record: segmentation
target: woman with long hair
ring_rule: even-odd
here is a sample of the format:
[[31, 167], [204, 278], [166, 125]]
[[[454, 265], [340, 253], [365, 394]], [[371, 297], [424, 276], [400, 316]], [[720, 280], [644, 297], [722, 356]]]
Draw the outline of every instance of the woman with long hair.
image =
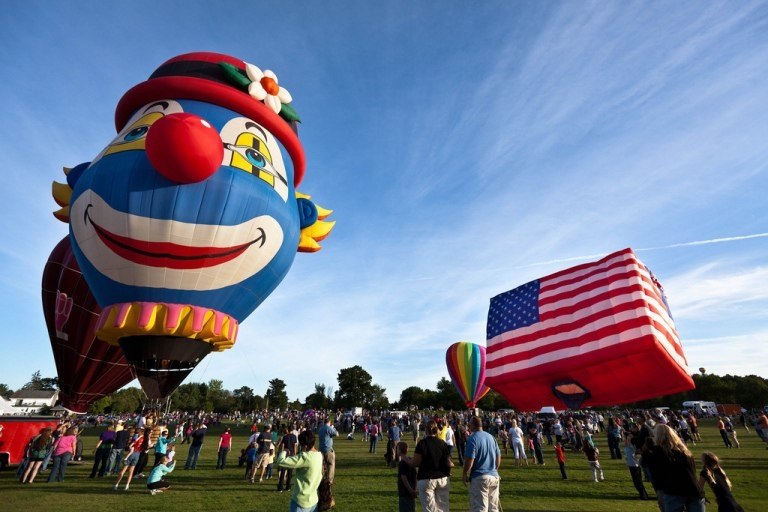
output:
[[523, 442], [524, 436], [522, 429], [519, 428], [518, 423], [516, 419], [511, 419], [510, 428], [508, 434], [510, 444], [512, 448], [516, 466], [521, 466], [523, 461], [525, 461], [525, 465], [528, 466], [527, 456]]
[[[113, 488], [117, 490], [123, 477], [127, 471], [128, 472], [127, 481], [125, 487], [125, 491], [129, 490], [131, 482], [133, 478], [135, 470], [139, 463], [142, 453], [142, 448], [144, 444], [145, 435], [140, 434], [130, 442], [127, 455], [125, 457], [124, 464], [118, 476], [118, 478]], [[131, 434], [138, 432], [138, 429], [131, 429]], [[145, 456], [145, 464], [148, 457]]]
[[42, 429], [39, 435], [34, 438], [31, 442], [29, 455], [30, 461], [21, 478], [19, 483], [33, 483], [36, 476], [44, 460], [53, 441], [52, 433], [53, 429], [49, 427]]
[[719, 512], [744, 512], [743, 508], [737, 503], [731, 491], [732, 487], [731, 482], [720, 465], [719, 459], [714, 453], [708, 452], [703, 452], [701, 457], [703, 466], [700, 476], [699, 484], [703, 485], [704, 481], [709, 485], [715, 495]]
[[660, 493], [664, 512], [705, 512], [705, 504], [703, 488], [697, 477], [695, 462], [690, 451], [682, 440], [672, 428], [665, 424], [657, 424], [654, 430], [654, 445], [643, 452], [644, 463], [649, 467], [654, 487]]
[[152, 427], [145, 427], [138, 460], [134, 472], [140, 478], [144, 477], [143, 470], [147, 466], [149, 455], [149, 451], [153, 444], [151, 441]]

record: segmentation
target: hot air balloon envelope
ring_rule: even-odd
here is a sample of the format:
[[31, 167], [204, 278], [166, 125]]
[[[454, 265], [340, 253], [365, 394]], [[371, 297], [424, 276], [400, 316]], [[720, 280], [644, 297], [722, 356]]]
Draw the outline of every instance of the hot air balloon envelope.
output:
[[90, 404], [102, 397], [114, 392], [133, 380], [131, 370], [120, 349], [96, 338], [95, 330], [101, 310], [98, 305], [82, 275], [72, 252], [69, 237], [64, 237], [52, 252], [45, 267], [42, 282], [42, 300], [44, 313], [58, 373], [59, 395], [63, 406], [75, 412], [86, 412]]
[[570, 407], [615, 405], [693, 389], [693, 383], [682, 347], [660, 283], [629, 248], [594, 262], [581, 265], [541, 278], [491, 298], [487, 328], [487, 382], [520, 410], [531, 411], [552, 403], [554, 396]]
[[452, 381], [458, 392], [468, 407], [475, 407], [477, 403], [489, 390], [485, 383], [486, 348], [482, 346], [466, 342], [456, 342], [446, 350], [446, 365]]

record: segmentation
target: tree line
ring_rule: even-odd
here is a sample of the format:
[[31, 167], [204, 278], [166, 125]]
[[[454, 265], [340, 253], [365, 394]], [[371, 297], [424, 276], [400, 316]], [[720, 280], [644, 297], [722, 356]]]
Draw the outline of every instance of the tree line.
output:
[[[245, 386], [232, 390], [225, 389], [221, 380], [213, 379], [206, 383], [183, 383], [170, 397], [170, 409], [189, 412], [200, 411], [227, 413], [238, 411], [245, 413], [255, 410], [276, 409], [285, 410], [289, 409], [302, 410], [308, 408], [345, 410], [360, 406], [370, 410], [404, 410], [411, 406], [424, 409], [462, 410], [466, 406], [450, 380], [444, 377], [437, 382], [434, 390], [412, 386], [403, 390], [396, 401], [390, 402], [385, 388], [373, 382], [372, 376], [360, 365], [339, 370], [336, 389], [323, 383], [315, 383], [313, 392], [301, 400], [290, 400], [283, 379], [272, 378], [263, 394], [258, 394], [253, 388]], [[748, 409], [761, 408], [768, 404], [768, 379], [753, 375], [745, 376], [703, 374], [692, 375], [696, 388], [690, 391], [624, 405], [630, 408], [649, 408], [665, 406], [678, 410], [686, 400], [700, 400], [738, 404]], [[96, 414], [126, 412], [139, 409], [144, 401], [143, 391], [130, 387], [108, 395], [92, 404], [89, 412]], [[487, 411], [514, 407], [514, 403], [492, 390], [476, 406]], [[43, 378], [38, 370], [21, 389], [56, 389], [56, 378]], [[14, 392], [7, 385], [0, 383], [0, 395], [8, 398]]]

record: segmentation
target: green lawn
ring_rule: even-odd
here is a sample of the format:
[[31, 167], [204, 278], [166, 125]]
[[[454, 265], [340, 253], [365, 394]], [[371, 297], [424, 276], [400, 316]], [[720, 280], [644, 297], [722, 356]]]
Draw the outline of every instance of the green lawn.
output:
[[[215, 471], [215, 450], [221, 429], [210, 428], [197, 471], [182, 470], [188, 445], [179, 446], [180, 468], [169, 475], [173, 488], [164, 494], [150, 496], [142, 482], [135, 480], [130, 491], [113, 491], [114, 477], [88, 479], [91, 461], [69, 466], [65, 483], [46, 484], [47, 473], [39, 476], [34, 484], [21, 486], [12, 469], [0, 473], [0, 508], [8, 512], [46, 510], [64, 511], [87, 510], [137, 510], [173, 512], [213, 511], [230, 512], [288, 510], [289, 493], [276, 493], [276, 479], [254, 484], [244, 482], [243, 470], [236, 465], [236, 456], [247, 438], [246, 427], [234, 429], [236, 447], [230, 455], [230, 467], [223, 471]], [[568, 481], [561, 480], [552, 448], [546, 446], [544, 467], [515, 468], [511, 458], [502, 458], [502, 506], [505, 511], [597, 511], [622, 512], [658, 510], [654, 501], [639, 502], [623, 461], [605, 459], [608, 453], [604, 435], [598, 435], [595, 440], [603, 455], [605, 482], [594, 483], [583, 454], [567, 454]], [[380, 444], [378, 454], [372, 456], [358, 435], [356, 441], [336, 440], [337, 464], [335, 493], [338, 512], [397, 511], [396, 470], [386, 467]], [[725, 468], [734, 485], [734, 495], [747, 511], [768, 510], [768, 451], [754, 433], [739, 432], [743, 448], [726, 450], [714, 425], [706, 421], [701, 428], [704, 440], [692, 449], [696, 457], [703, 450], [713, 451], [721, 456]], [[457, 511], [468, 510], [467, 493], [460, 479], [460, 470], [456, 467], [451, 484], [451, 509]], [[92, 429], [85, 434], [85, 454], [91, 454], [100, 429]], [[709, 510], [717, 510], [714, 501]]]

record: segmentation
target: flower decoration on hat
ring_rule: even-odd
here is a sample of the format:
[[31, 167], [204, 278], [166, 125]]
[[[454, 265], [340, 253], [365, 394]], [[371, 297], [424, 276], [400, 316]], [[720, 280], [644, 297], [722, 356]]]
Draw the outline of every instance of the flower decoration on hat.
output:
[[246, 63], [246, 74], [252, 80], [248, 88], [248, 93], [257, 100], [262, 101], [275, 113], [279, 114], [283, 103], [291, 103], [292, 98], [289, 92], [284, 88], [279, 86], [277, 76], [270, 70], [263, 71], [255, 65]]
[[245, 76], [237, 67], [225, 62], [220, 62], [219, 65], [223, 70], [228, 81], [241, 89], [246, 90], [251, 97], [264, 103], [268, 108], [288, 121], [300, 122], [299, 116], [291, 106], [292, 96], [286, 89], [280, 86], [276, 74], [270, 70], [262, 71], [259, 67], [245, 62]]

